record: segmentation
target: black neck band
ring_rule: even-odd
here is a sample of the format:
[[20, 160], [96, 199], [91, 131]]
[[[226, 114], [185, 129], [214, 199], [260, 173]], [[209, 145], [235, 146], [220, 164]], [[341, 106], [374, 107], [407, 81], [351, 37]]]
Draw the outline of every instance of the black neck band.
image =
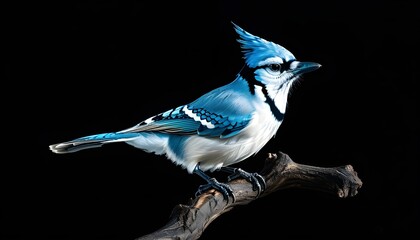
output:
[[262, 90], [262, 92], [264, 95], [266, 99], [266, 101], [265, 101], [269, 106], [273, 114], [278, 121], [282, 121], [284, 117], [284, 114], [280, 112], [280, 111], [275, 104], [273, 99], [269, 97], [265, 84], [262, 83], [255, 78], [255, 70], [261, 67], [253, 68], [251, 68], [247, 65], [245, 65], [241, 71], [240, 73], [241, 77], [247, 81], [250, 93], [255, 96], [255, 86], [261, 86]]

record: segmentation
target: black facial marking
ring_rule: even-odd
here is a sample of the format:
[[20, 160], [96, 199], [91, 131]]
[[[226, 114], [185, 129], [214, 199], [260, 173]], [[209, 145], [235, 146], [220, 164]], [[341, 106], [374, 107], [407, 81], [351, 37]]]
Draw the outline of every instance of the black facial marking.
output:
[[255, 86], [260, 86], [262, 87], [262, 91], [266, 99], [266, 101], [265, 101], [269, 106], [273, 114], [278, 121], [282, 121], [284, 117], [284, 114], [280, 112], [280, 111], [275, 104], [273, 98], [272, 100], [269, 96], [265, 85], [257, 80], [256, 81], [255, 74], [255, 70], [261, 68], [266, 67], [264, 66], [257, 67], [255, 68], [251, 68], [247, 65], [245, 65], [239, 74], [247, 81], [250, 93], [253, 95], [255, 94]]
[[255, 85], [257, 85], [262, 86], [263, 84], [255, 79], [255, 72], [256, 68], [249, 68], [248, 65], [245, 65], [241, 71], [240, 74], [242, 77], [243, 78], [247, 81], [250, 92], [253, 96], [255, 93]]
[[290, 68], [290, 66], [293, 61], [289, 61], [281, 64], [283, 71], [291, 69]]

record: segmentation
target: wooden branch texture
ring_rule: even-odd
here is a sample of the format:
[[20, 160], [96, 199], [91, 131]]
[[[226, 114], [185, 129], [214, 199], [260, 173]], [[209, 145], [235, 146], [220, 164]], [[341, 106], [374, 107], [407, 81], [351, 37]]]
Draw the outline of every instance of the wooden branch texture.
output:
[[275, 153], [270, 153], [260, 174], [263, 176], [266, 182], [266, 189], [257, 197], [257, 192], [252, 190], [252, 185], [244, 179], [236, 179], [228, 182], [234, 192], [236, 202], [225, 201], [221, 193], [214, 190], [210, 190], [193, 199], [190, 204], [186, 205], [180, 204], [174, 208], [169, 221], [166, 225], [154, 232], [136, 239], [137, 240], [176, 239], [198, 239], [209, 225], [218, 217], [224, 213], [229, 211], [238, 205], [245, 205], [257, 199], [268, 195], [281, 189], [294, 188], [300, 188], [321, 191], [343, 198], [356, 195], [358, 190], [362, 186], [362, 182], [358, 177], [352, 166], [348, 165], [336, 167], [326, 168], [312, 166], [295, 163], [288, 155], [281, 152]]

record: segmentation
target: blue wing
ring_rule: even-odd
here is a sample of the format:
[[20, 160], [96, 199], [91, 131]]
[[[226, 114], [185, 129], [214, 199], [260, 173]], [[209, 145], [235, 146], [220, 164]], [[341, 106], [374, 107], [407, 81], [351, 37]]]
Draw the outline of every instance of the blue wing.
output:
[[252, 117], [252, 113], [254, 109], [251, 104], [236, 91], [225, 88], [220, 88], [214, 90], [199, 98], [195, 101], [189, 104], [178, 107], [152, 117], [142, 122], [131, 128], [119, 132], [121, 133], [136, 132], [158, 132], [185, 135], [197, 134], [203, 136], [226, 138], [236, 135], [244, 128], [248, 125]]
[[191, 118], [183, 112], [184, 105], [179, 107], [175, 108], [154, 116], [140, 123], [133, 127], [119, 132], [119, 133], [140, 132], [154, 132], [173, 133], [183, 135], [197, 134], [197, 130], [200, 126], [200, 123]]

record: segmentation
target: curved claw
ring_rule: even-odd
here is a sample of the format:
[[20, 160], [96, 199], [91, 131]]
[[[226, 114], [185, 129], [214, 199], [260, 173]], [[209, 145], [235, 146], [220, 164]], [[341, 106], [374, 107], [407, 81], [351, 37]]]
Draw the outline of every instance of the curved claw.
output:
[[226, 201], [229, 202], [229, 197], [230, 195], [233, 199], [233, 203], [236, 200], [233, 194], [233, 190], [231, 188], [228, 184], [218, 182], [215, 178], [211, 178], [201, 170], [199, 165], [197, 165], [194, 169], [193, 173], [197, 174], [198, 175], [202, 178], [208, 182], [204, 185], [200, 185], [196, 193], [196, 197], [197, 196], [212, 188], [216, 189], [217, 190], [222, 193], [223, 196]]
[[233, 202], [235, 202], [235, 196], [233, 195], [233, 191], [229, 185], [227, 184], [222, 183], [218, 182], [215, 178], [210, 178], [212, 179], [209, 179], [207, 184], [203, 185], [200, 185], [195, 195], [197, 196], [212, 188], [216, 189], [217, 190], [222, 193], [223, 196], [226, 201], [229, 202], [229, 197], [231, 197], [233, 198]]
[[[259, 191], [261, 192], [265, 191], [266, 187], [266, 183], [264, 179], [260, 174], [256, 173], [252, 173], [252, 178], [257, 181], [260, 185]], [[255, 191], [255, 188], [254, 189]]]
[[266, 184], [264, 179], [260, 174], [256, 173], [249, 173], [239, 168], [235, 168], [227, 170], [233, 172], [232, 174], [228, 176], [228, 181], [234, 180], [235, 179], [241, 177], [245, 179], [252, 184], [253, 188], [253, 190], [258, 192], [256, 197], [258, 197], [266, 188]]

